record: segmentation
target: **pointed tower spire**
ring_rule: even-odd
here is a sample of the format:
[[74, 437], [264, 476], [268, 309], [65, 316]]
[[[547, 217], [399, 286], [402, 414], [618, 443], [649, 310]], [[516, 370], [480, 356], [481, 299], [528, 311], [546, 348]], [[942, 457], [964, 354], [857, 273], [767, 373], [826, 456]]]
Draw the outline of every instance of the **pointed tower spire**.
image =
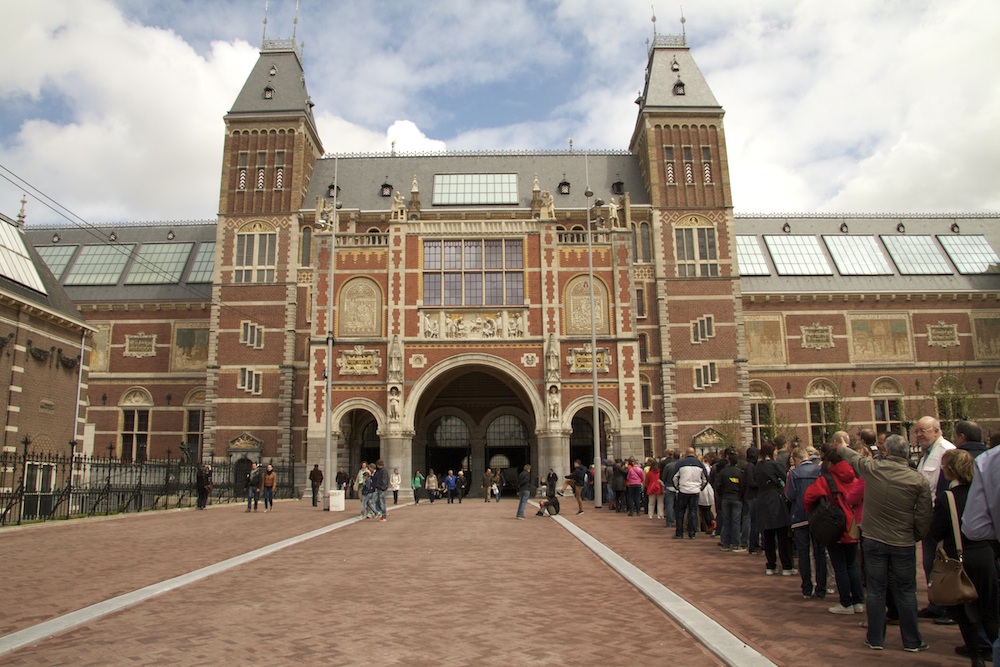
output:
[[266, 41], [266, 31], [268, 19], [267, 17], [268, 11], [268, 0], [265, 0], [265, 7], [264, 12], [263, 23], [262, 44]]

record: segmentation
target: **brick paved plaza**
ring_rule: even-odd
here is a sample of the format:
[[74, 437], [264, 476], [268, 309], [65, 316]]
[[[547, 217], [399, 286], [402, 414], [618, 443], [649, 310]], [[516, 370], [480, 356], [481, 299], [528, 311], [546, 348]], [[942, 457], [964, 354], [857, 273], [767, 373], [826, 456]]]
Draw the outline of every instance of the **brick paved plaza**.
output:
[[371, 665], [645, 665], [652, 661], [677, 667], [724, 664], [806, 666], [855, 664], [929, 666], [968, 664], [952, 652], [961, 642], [957, 627], [920, 623], [930, 650], [920, 654], [903, 653], [897, 627], [889, 626], [884, 652], [873, 652], [863, 647], [862, 615], [836, 616], [825, 611], [837, 599], [802, 601], [797, 577], [764, 577], [762, 558], [720, 551], [709, 537], [674, 542], [660, 522], [588, 508], [584, 515], [567, 517], [514, 519], [515, 500], [487, 504], [475, 496], [460, 504], [401, 505], [391, 510], [388, 522], [354, 521], [359, 503], [349, 500], [346, 512], [322, 512], [305, 501], [278, 501], [274, 513], [247, 513], [238, 505], [52, 523], [0, 530], [0, 555], [6, 574], [0, 628], [0, 665], [222, 665], [242, 662], [275, 666], [306, 664]]

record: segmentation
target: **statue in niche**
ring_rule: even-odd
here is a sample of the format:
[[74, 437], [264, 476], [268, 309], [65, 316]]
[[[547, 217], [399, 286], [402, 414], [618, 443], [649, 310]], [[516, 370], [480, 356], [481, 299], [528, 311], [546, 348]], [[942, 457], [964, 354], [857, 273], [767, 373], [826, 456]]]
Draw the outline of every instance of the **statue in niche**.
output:
[[546, 359], [546, 372], [548, 381], [559, 381], [560, 377], [559, 350], [559, 346], [554, 333], [550, 333], [545, 359]]
[[398, 335], [394, 335], [390, 348], [389, 355], [388, 381], [392, 382], [401, 382], [403, 373], [403, 355]]
[[555, 219], [554, 201], [552, 195], [548, 190], [541, 191], [541, 199], [542, 203], [540, 217], [542, 219]]
[[389, 403], [389, 420], [395, 422], [399, 421], [401, 416], [400, 409], [400, 393], [398, 387], [392, 387], [390, 390]]
[[548, 400], [549, 414], [550, 419], [559, 419], [561, 408], [561, 403], [559, 395], [559, 390], [557, 386], [554, 385], [550, 387]]

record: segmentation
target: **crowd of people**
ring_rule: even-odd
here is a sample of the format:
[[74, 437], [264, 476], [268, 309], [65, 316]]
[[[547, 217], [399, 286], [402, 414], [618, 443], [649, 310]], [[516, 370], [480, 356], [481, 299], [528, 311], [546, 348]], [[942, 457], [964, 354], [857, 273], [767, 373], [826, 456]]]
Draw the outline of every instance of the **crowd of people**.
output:
[[[997, 540], [1000, 512], [1000, 448], [987, 450], [979, 425], [967, 420], [954, 424], [954, 443], [944, 438], [937, 418], [925, 417], [915, 423], [916, 452], [902, 435], [862, 430], [855, 437], [840, 431], [818, 448], [778, 437], [757, 447], [733, 448], [701, 455], [691, 448], [682, 453], [668, 450], [661, 459], [607, 461], [604, 470], [608, 510], [662, 520], [677, 541], [704, 536], [721, 551], [763, 555], [763, 576], [798, 576], [803, 599], [837, 598], [829, 613], [857, 616], [869, 649], [884, 651], [887, 625], [899, 625], [903, 650], [917, 652], [928, 648], [920, 632], [920, 621], [957, 626], [963, 641], [954, 651], [969, 658], [974, 666], [1000, 657], [1000, 593], [1000, 544]], [[922, 554], [922, 574], [928, 582], [939, 544], [950, 558], [957, 558], [961, 546], [964, 566], [979, 593], [976, 602], [950, 607], [917, 604], [918, 547]], [[831, 515], [840, 519], [833, 534], [818, 527], [821, 520]]]

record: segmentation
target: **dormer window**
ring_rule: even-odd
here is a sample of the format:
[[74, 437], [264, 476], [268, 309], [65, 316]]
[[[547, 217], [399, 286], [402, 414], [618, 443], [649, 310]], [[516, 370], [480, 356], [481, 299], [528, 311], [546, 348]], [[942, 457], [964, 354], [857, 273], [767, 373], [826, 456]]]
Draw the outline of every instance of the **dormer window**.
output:
[[624, 183], [620, 180], [619, 180], [612, 184], [611, 189], [612, 194], [619, 195], [624, 194]]
[[328, 192], [327, 196], [332, 199], [339, 196], [340, 191], [340, 187], [332, 182], [328, 187]]
[[383, 197], [391, 197], [394, 189], [392, 185], [385, 181], [380, 187], [380, 195]]
[[675, 72], [679, 72], [680, 68], [679, 64], [676, 59], [676, 57], [674, 57], [671, 63], [670, 67], [671, 71]]
[[685, 95], [685, 84], [681, 81], [679, 77], [673, 86], [673, 94], [677, 96], [681, 96]]
[[562, 195], [570, 195], [570, 182], [564, 180], [558, 184], [558, 193]]
[[268, 85], [264, 90], [263, 95], [264, 99], [273, 99], [274, 93], [274, 89]]
[[277, 73], [277, 69], [275, 65], [271, 65], [269, 72], [269, 76], [274, 77]]

